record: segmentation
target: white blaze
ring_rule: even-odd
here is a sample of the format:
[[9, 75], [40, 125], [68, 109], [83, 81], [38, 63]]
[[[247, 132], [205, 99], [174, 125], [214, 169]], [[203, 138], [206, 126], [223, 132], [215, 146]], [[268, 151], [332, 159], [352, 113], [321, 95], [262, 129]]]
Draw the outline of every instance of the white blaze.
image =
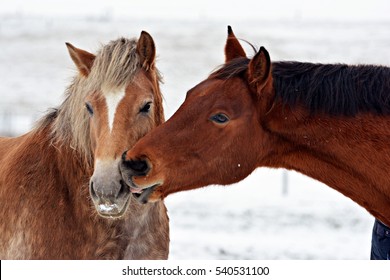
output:
[[124, 98], [125, 94], [125, 89], [121, 89], [121, 90], [114, 92], [110, 92], [105, 94], [108, 116], [108, 123], [110, 131], [111, 132], [112, 130], [116, 112], [118, 106], [121, 100]]

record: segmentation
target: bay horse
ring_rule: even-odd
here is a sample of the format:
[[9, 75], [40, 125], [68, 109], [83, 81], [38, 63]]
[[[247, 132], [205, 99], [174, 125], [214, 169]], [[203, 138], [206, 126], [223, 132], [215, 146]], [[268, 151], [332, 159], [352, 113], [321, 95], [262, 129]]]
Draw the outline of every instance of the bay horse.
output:
[[121, 170], [124, 181], [139, 192], [148, 191], [148, 197], [143, 197], [142, 202], [159, 200], [172, 193], [198, 188], [212, 184], [227, 185], [242, 180], [258, 167], [284, 168], [298, 171], [324, 183], [352, 199], [385, 224], [390, 225], [390, 183], [388, 173], [390, 169], [390, 68], [381, 66], [333, 64], [319, 64], [296, 62], [271, 62], [269, 54], [263, 46], [250, 60], [229, 26], [225, 50], [225, 64], [215, 71], [206, 79], [188, 91], [184, 102], [170, 119], [140, 140], [134, 147], [123, 155]]
[[121, 178], [119, 164], [123, 151], [132, 147], [134, 143], [152, 129], [164, 121], [161, 92], [159, 87], [160, 75], [155, 65], [155, 45], [151, 36], [143, 31], [138, 40], [122, 38], [112, 41], [102, 47], [96, 55], [75, 47], [67, 42], [68, 52], [79, 71], [66, 91], [66, 99], [59, 107], [48, 112], [33, 130], [20, 137], [0, 139], [0, 259], [167, 259], [169, 250], [169, 223], [166, 208], [163, 201], [153, 204], [142, 205], [135, 200]]

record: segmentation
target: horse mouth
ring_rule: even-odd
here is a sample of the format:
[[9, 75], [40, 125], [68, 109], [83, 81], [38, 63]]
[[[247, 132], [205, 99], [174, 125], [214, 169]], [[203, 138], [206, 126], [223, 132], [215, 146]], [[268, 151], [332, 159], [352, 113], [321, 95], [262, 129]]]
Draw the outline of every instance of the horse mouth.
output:
[[121, 180], [121, 189], [119, 193], [115, 198], [116, 199], [102, 197], [97, 195], [92, 187], [90, 190], [91, 194], [94, 205], [99, 215], [105, 218], [112, 218], [114, 219], [123, 217], [130, 203], [131, 197], [131, 193], [128, 186]]
[[107, 203], [95, 205], [96, 208], [100, 216], [104, 217], [105, 218], [112, 218], [114, 219], [123, 217], [126, 211], [130, 201], [130, 195], [127, 200], [123, 206], [121, 208], [117, 203], [113, 203], [111, 204]]
[[142, 204], [146, 204], [148, 202], [149, 198], [154, 191], [160, 184], [156, 184], [149, 187], [143, 188], [138, 188], [131, 186], [130, 185], [130, 190], [136, 200]]

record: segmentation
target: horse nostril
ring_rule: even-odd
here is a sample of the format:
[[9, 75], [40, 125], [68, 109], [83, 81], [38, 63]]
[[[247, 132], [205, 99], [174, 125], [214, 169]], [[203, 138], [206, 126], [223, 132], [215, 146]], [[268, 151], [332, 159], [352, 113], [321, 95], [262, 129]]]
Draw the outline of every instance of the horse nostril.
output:
[[95, 191], [94, 188], [93, 180], [92, 182], [91, 180], [90, 187], [90, 193], [92, 198], [96, 200], [98, 200], [98, 196]]
[[123, 161], [123, 164], [134, 173], [134, 175], [140, 176], [144, 176], [149, 172], [150, 168], [147, 161], [145, 160], [131, 160], [129, 161]]
[[138, 160], [140, 161], [131, 161], [131, 168], [139, 175], [146, 175], [147, 172], [149, 168], [147, 162], [142, 160]]
[[123, 194], [126, 193], [126, 189], [127, 187], [123, 180], [120, 180], [120, 186], [121, 186], [119, 191], [116, 196], [116, 198], [117, 198]]
[[125, 151], [122, 155], [122, 161], [126, 161], [126, 159], [127, 151]]

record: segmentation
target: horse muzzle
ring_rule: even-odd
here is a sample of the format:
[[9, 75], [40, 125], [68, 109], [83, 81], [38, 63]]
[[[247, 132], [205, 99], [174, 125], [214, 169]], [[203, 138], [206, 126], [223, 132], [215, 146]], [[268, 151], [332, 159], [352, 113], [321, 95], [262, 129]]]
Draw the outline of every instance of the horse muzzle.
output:
[[111, 183], [111, 185], [105, 185], [91, 179], [90, 184], [90, 194], [95, 207], [97, 211], [102, 217], [109, 218], [118, 218], [122, 217], [125, 213], [127, 209], [130, 202], [131, 194], [129, 187], [121, 180], [117, 183]]
[[119, 159], [117, 160], [96, 160], [94, 172], [90, 180], [89, 189], [92, 200], [96, 209], [101, 216], [111, 218], [119, 218], [124, 215], [130, 202], [131, 193], [129, 188], [122, 179], [119, 168]]
[[[138, 201], [143, 204], [149, 202], [150, 198], [154, 197], [153, 193], [162, 183], [161, 181], [157, 181], [149, 180], [152, 169], [152, 166], [147, 158], [138, 160], [126, 160], [126, 151], [122, 156], [122, 160], [119, 165], [122, 176], [122, 178], [130, 188], [130, 191], [136, 199]], [[158, 200], [153, 198], [152, 200]]]

